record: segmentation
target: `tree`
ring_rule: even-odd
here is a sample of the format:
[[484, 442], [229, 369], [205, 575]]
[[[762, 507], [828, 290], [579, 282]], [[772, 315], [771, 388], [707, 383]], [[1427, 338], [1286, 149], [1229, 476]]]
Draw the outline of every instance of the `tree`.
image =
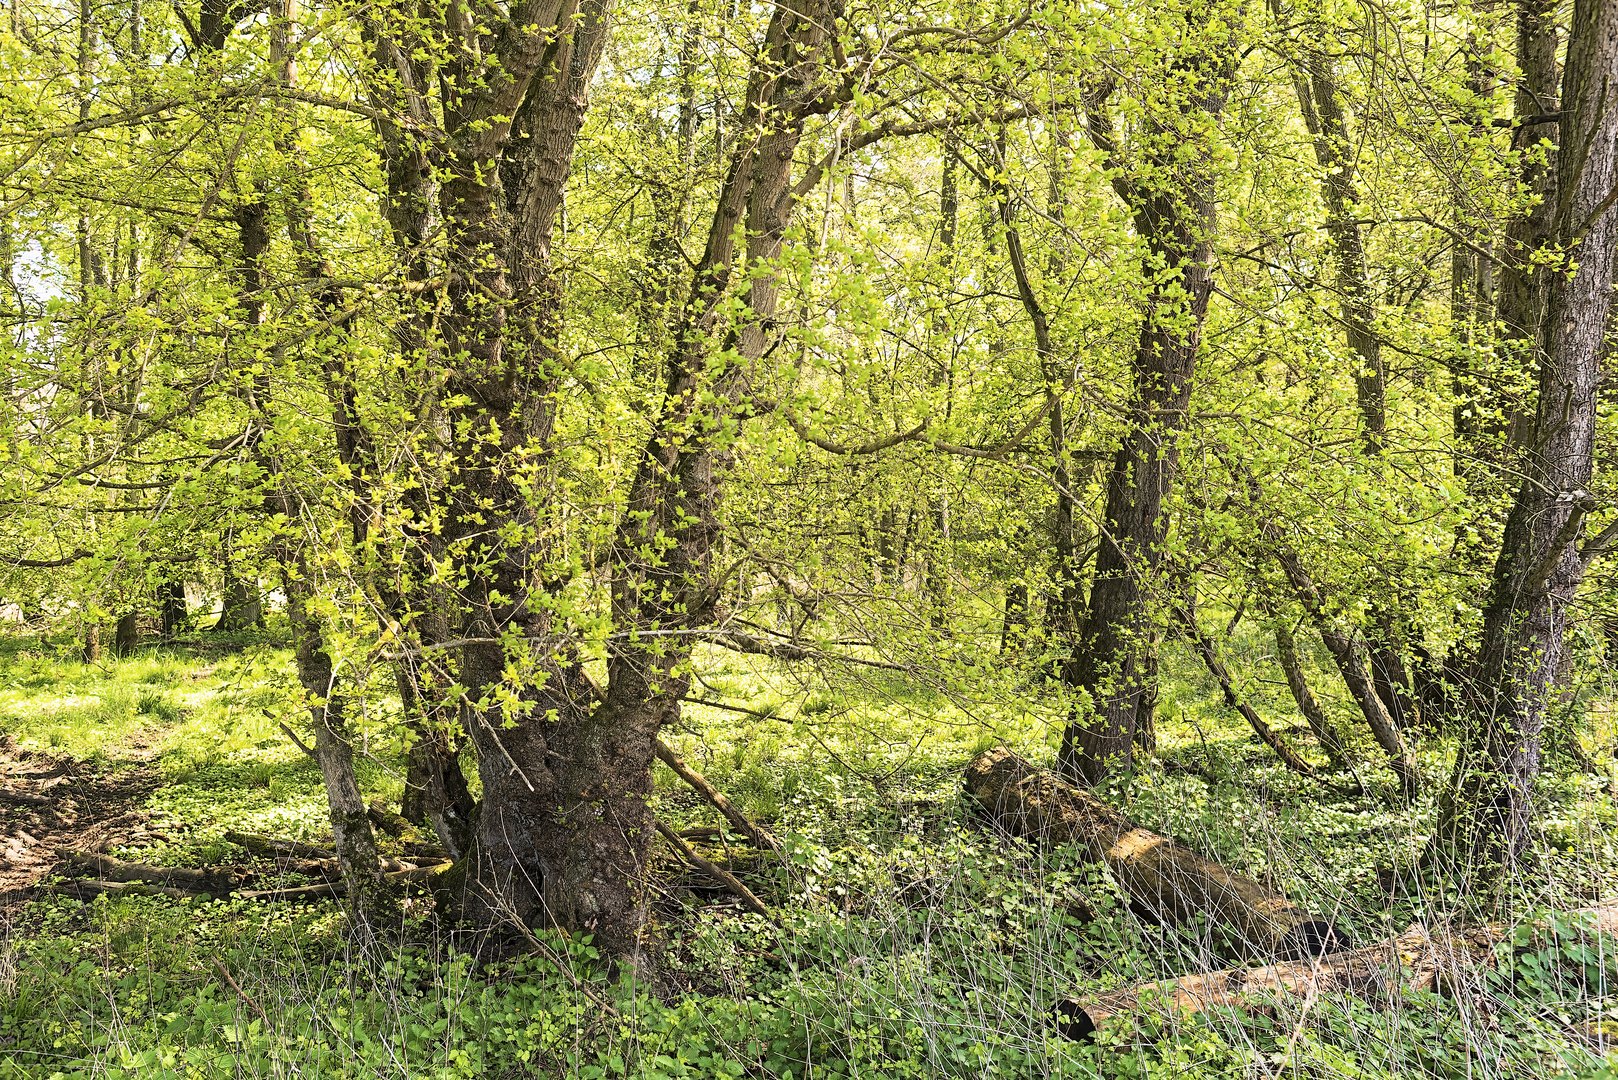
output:
[[[1157, 581], [1168, 529], [1167, 505], [1178, 467], [1178, 442], [1186, 427], [1201, 332], [1213, 289], [1213, 245], [1217, 222], [1216, 125], [1230, 89], [1237, 12], [1206, 3], [1186, 12], [1192, 31], [1166, 65], [1174, 95], [1152, 104], [1134, 169], [1120, 157], [1114, 183], [1145, 245], [1140, 264], [1147, 291], [1135, 357], [1128, 432], [1111, 465], [1095, 571], [1078, 638], [1062, 669], [1064, 681], [1087, 694], [1089, 711], [1076, 716], [1064, 732], [1061, 759], [1066, 773], [1094, 783], [1110, 769], [1129, 766], [1137, 739], [1150, 734], [1155, 700], [1155, 643], [1151, 591]], [[1095, 93], [1087, 105], [1090, 135], [1105, 154], [1119, 155], [1120, 148], [1105, 110], [1106, 93]]]
[[1558, 177], [1550, 238], [1563, 262], [1550, 273], [1538, 353], [1537, 400], [1532, 440], [1493, 573], [1475, 675], [1451, 793], [1442, 809], [1437, 841], [1441, 854], [1477, 883], [1499, 879], [1499, 869], [1515, 870], [1532, 836], [1534, 792], [1542, 764], [1542, 736], [1563, 673], [1570, 609], [1591, 560], [1608, 546], [1614, 529], [1581, 543], [1587, 516], [1597, 506], [1592, 495], [1598, 398], [1612, 324], [1615, 258], [1618, 242], [1618, 8], [1598, 0], [1579, 0], [1574, 7], [1563, 76]]

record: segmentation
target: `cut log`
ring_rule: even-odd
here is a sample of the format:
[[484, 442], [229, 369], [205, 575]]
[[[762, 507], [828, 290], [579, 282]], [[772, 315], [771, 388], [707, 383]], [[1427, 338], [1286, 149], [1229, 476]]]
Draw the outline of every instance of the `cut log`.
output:
[[[1341, 951], [1320, 957], [1249, 968], [1239, 968], [1192, 974], [1161, 982], [1146, 983], [1098, 995], [1062, 1000], [1056, 1008], [1061, 1034], [1073, 1040], [1087, 1040], [1101, 1030], [1154, 1010], [1183, 1019], [1216, 1007], [1258, 1007], [1275, 998], [1309, 999], [1321, 994], [1342, 993], [1388, 998], [1396, 994], [1439, 989], [1493, 964], [1496, 946], [1510, 934], [1511, 927], [1491, 926], [1463, 930], [1442, 926], [1434, 928], [1414, 927], [1393, 938], [1366, 947]], [[1609, 934], [1618, 931], [1618, 903], [1578, 912], [1591, 918], [1594, 931]]]
[[1048, 770], [1038, 768], [1003, 747], [980, 753], [965, 769], [965, 791], [999, 827], [1010, 834], [1048, 843], [1082, 844], [1108, 866], [1116, 880], [1146, 915], [1165, 924], [1184, 925], [1201, 916], [1228, 931], [1243, 956], [1290, 959], [1313, 956], [1344, 948], [1349, 942], [1329, 921], [1311, 913], [1254, 880], [1232, 872], [1175, 841], [1135, 825], [1122, 814]]

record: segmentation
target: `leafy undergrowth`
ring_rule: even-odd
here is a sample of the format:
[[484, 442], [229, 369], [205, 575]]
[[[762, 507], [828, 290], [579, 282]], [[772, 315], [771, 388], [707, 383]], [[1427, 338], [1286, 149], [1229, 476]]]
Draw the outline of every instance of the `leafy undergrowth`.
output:
[[[1502, 946], [1495, 970], [1436, 992], [1261, 1001], [1180, 1021], [1149, 1012], [1091, 1044], [1063, 1041], [1052, 1021], [1058, 999], [1229, 964], [1214, 934], [1197, 927], [1171, 933], [1137, 919], [1104, 873], [1066, 851], [1035, 851], [986, 834], [958, 800], [959, 769], [974, 752], [1000, 741], [1048, 761], [1055, 728], [1034, 709], [985, 709], [876, 677], [832, 688], [727, 655], [704, 657], [702, 694], [733, 709], [692, 706], [672, 742], [751, 816], [772, 823], [786, 847], [778, 863], [732, 848], [733, 863], [779, 915], [779, 926], [744, 912], [694, 874], [661, 873], [653, 899], [662, 943], [655, 986], [604, 983], [587, 941], [546, 938], [569, 972], [540, 957], [482, 957], [474, 943], [450, 941], [418, 898], [406, 906], [400, 946], [383, 955], [352, 955], [336, 905], [152, 897], [34, 898], [0, 912], [0, 1077], [1178, 1077], [1611, 1076], [1599, 1053], [1614, 1023], [1614, 955], [1572, 915], [1543, 915]], [[162, 784], [138, 807], [149, 825], [113, 855], [192, 867], [240, 859], [230, 829], [317, 841], [325, 831], [318, 773], [279, 728], [296, 717], [286, 652], [267, 640], [244, 640], [230, 650], [178, 648], [92, 666], [66, 661], [46, 646], [8, 645], [0, 678], [0, 729], [21, 746], [114, 765], [137, 751], [154, 759]], [[1359, 941], [1385, 938], [1448, 901], [1408, 884], [1432, 814], [1428, 802], [1405, 807], [1367, 746], [1364, 794], [1350, 795], [1346, 776], [1307, 781], [1276, 767], [1186, 664], [1168, 665], [1189, 673], [1165, 686], [1161, 766], [1117, 781], [1103, 794], [1131, 815], [1327, 914]], [[1544, 874], [1521, 885], [1518, 912], [1565, 912], [1618, 893], [1610, 835], [1616, 809], [1603, 777], [1563, 776], [1548, 782]], [[401, 751], [383, 714], [369, 722], [361, 778], [375, 799], [397, 799]], [[659, 814], [678, 828], [716, 824], [708, 808], [670, 774], [659, 775]], [[574, 989], [575, 976], [595, 978], [614, 1015]], [[1443, 749], [1425, 748], [1428, 774], [1442, 775]]]

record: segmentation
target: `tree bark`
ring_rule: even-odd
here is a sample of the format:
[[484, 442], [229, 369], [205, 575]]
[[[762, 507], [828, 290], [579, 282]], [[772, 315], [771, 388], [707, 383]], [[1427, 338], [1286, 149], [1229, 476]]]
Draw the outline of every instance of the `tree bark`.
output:
[[1558, 170], [1564, 185], [1556, 198], [1552, 240], [1572, 262], [1552, 270], [1542, 333], [1534, 437], [1526, 453], [1525, 474], [1508, 518], [1485, 612], [1481, 646], [1451, 792], [1442, 809], [1435, 851], [1469, 882], [1487, 888], [1511, 877], [1532, 834], [1534, 789], [1540, 770], [1543, 731], [1563, 669], [1570, 608], [1588, 564], [1580, 542], [1585, 515], [1596, 505], [1587, 491], [1593, 478], [1598, 397], [1611, 322], [1618, 215], [1618, 6], [1599, 0], [1577, 0], [1568, 37]]
[[[251, 397], [255, 430], [249, 443], [270, 486], [263, 503], [281, 518], [283, 531], [271, 544], [281, 572], [299, 682], [306, 694], [315, 736], [314, 755], [325, 787], [337, 858], [346, 884], [349, 911], [356, 934], [363, 943], [388, 930], [392, 914], [374, 836], [356, 778], [346, 724], [345, 704], [318, 613], [311, 608], [315, 587], [301, 537], [284, 531], [297, 528], [303, 517], [287, 473], [265, 440], [271, 386], [266, 375], [255, 375]], [[265, 259], [271, 242], [266, 205], [256, 188], [234, 213], [241, 245], [240, 272], [244, 321], [250, 334], [263, 326], [264, 314]]]
[[965, 769], [965, 792], [1003, 831], [1048, 843], [1079, 843], [1104, 862], [1122, 887], [1149, 917], [1168, 924], [1184, 925], [1202, 916], [1225, 930], [1241, 954], [1256, 957], [1314, 956], [1344, 946], [1343, 936], [1335, 927], [1257, 882], [1236, 874], [1170, 839], [1134, 825], [1115, 810], [1047, 770], [1039, 769], [1002, 747], [979, 754]]
[[[1201, 40], [1173, 66], [1184, 89], [1178, 116], [1159, 115], [1149, 121], [1145, 149], [1148, 167], [1136, 181], [1121, 179], [1115, 185], [1133, 213], [1136, 231], [1147, 244], [1141, 270], [1150, 284], [1134, 360], [1129, 432], [1115, 456], [1110, 473], [1095, 570], [1076, 650], [1062, 666], [1063, 681], [1085, 693], [1089, 708], [1072, 718], [1064, 732], [1060, 761], [1063, 774], [1094, 783], [1114, 767], [1130, 767], [1138, 736], [1149, 733], [1155, 701], [1155, 632], [1151, 599], [1168, 529], [1167, 504], [1178, 469], [1178, 442], [1186, 423], [1201, 332], [1213, 286], [1213, 238], [1217, 225], [1213, 148], [1214, 126], [1228, 95], [1234, 46], [1228, 26], [1216, 34], [1211, 13], [1192, 33]], [[1088, 109], [1092, 139], [1109, 155], [1117, 156], [1113, 133], [1100, 101]]]
[[1326, 230], [1331, 242], [1335, 289], [1348, 345], [1356, 363], [1355, 374], [1356, 399], [1361, 419], [1361, 437], [1368, 454], [1379, 454], [1386, 436], [1386, 374], [1375, 324], [1375, 299], [1370, 286], [1364, 242], [1358, 219], [1359, 196], [1351, 133], [1335, 65], [1322, 48], [1305, 46], [1302, 70], [1294, 75], [1295, 90], [1321, 173], [1321, 183], [1327, 210]]
[[160, 603], [161, 633], [164, 640], [171, 640], [189, 629], [189, 615], [184, 582], [177, 579], [171, 579], [164, 582], [160, 589]]
[[[1513, 110], [1512, 148], [1522, 154], [1516, 183], [1531, 203], [1508, 224], [1501, 259], [1496, 312], [1499, 325], [1499, 350], [1507, 365], [1495, 382], [1534, 372], [1540, 363], [1541, 337], [1553, 270], [1535, 259], [1553, 241], [1558, 183], [1557, 116], [1561, 113], [1560, 72], [1558, 64], [1558, 0], [1516, 0], [1516, 45], [1518, 77]], [[1509, 477], [1532, 436], [1534, 417], [1529, 403], [1498, 387], [1467, 386], [1456, 435], [1466, 443], [1478, 464], [1469, 470], [1469, 478], [1482, 482]]]
[[119, 658], [126, 658], [132, 655], [138, 646], [139, 640], [139, 615], [135, 612], [127, 612], [116, 621], [114, 636], [114, 654]]

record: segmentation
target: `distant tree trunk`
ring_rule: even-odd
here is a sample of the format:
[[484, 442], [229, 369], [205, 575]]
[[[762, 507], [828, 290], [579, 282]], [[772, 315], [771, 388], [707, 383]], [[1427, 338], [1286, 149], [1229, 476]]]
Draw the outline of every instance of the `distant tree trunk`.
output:
[[[281, 572], [299, 682], [307, 696], [315, 738], [314, 751], [325, 789], [336, 854], [347, 891], [346, 901], [355, 931], [364, 942], [389, 929], [391, 907], [372, 828], [356, 778], [346, 724], [345, 702], [319, 616], [310, 606], [315, 587], [301, 537], [282, 533], [272, 544]], [[241, 248], [240, 272], [244, 321], [250, 333], [260, 329], [264, 320], [265, 259], [271, 242], [265, 203], [256, 189], [234, 211]], [[283, 520], [282, 529], [297, 528], [302, 515], [286, 471], [265, 444], [264, 435], [271, 387], [267, 375], [258, 375], [252, 395], [256, 430], [250, 444], [271, 487], [264, 502]]]
[[[1554, 147], [1561, 104], [1557, 17], [1560, 0], [1516, 0], [1516, 44], [1519, 78], [1514, 99], [1512, 147], [1522, 152], [1518, 184], [1532, 199], [1531, 205], [1508, 223], [1498, 278], [1497, 313], [1500, 329], [1500, 349], [1511, 373], [1536, 371], [1552, 269], [1535, 263], [1535, 256], [1552, 241], [1557, 197], [1560, 152]], [[1534, 419], [1526, 401], [1481, 387], [1468, 398], [1466, 422], [1456, 431], [1470, 446], [1483, 467], [1472, 472], [1480, 480], [1490, 465], [1503, 475], [1511, 475], [1507, 467], [1530, 442]]]
[[1615, 257], [1618, 241], [1618, 6], [1604, 0], [1575, 0], [1564, 75], [1559, 170], [1563, 186], [1556, 198], [1552, 237], [1572, 261], [1547, 274], [1549, 290], [1542, 330], [1534, 437], [1526, 455], [1526, 473], [1510, 512], [1485, 611], [1482, 640], [1452, 792], [1441, 809], [1437, 851], [1477, 885], [1509, 878], [1532, 834], [1534, 788], [1540, 772], [1542, 735], [1563, 667], [1569, 610], [1593, 552], [1580, 545], [1584, 518], [1596, 504], [1587, 491], [1593, 477], [1598, 397], [1612, 316]]
[[[1350, 353], [1355, 361], [1355, 387], [1364, 452], [1372, 459], [1380, 455], [1386, 438], [1386, 370], [1376, 323], [1376, 306], [1359, 218], [1360, 204], [1355, 146], [1335, 63], [1320, 47], [1306, 47], [1302, 70], [1293, 76], [1296, 93], [1322, 174], [1321, 182], [1326, 211], [1326, 230], [1331, 243], [1335, 289], [1340, 301], [1340, 315]], [[1400, 728], [1417, 723], [1417, 710], [1398, 645], [1397, 619], [1386, 604], [1376, 604], [1372, 621], [1375, 631], [1366, 646], [1377, 692], [1394, 724]]]
[[1413, 796], [1420, 785], [1419, 767], [1407, 748], [1399, 730], [1377, 690], [1365, 647], [1352, 631], [1339, 626], [1325, 607], [1324, 599], [1298, 555], [1285, 541], [1279, 529], [1266, 520], [1261, 527], [1299, 601], [1315, 626], [1378, 743], [1386, 753], [1406, 795]]
[[1003, 655], [1013, 654], [1020, 650], [1028, 632], [1029, 610], [1029, 588], [1025, 581], [1017, 581], [1006, 585], [1000, 651]]
[[[1130, 767], [1138, 737], [1150, 734], [1154, 700], [1156, 632], [1150, 594], [1157, 580], [1167, 531], [1167, 504], [1178, 468], [1178, 440], [1185, 427], [1202, 327], [1212, 289], [1213, 236], [1217, 226], [1212, 138], [1228, 93], [1234, 42], [1214, 43], [1213, 15], [1204, 15], [1206, 22], [1189, 32], [1203, 40], [1174, 64], [1184, 95], [1178, 116], [1155, 116], [1143, 136], [1149, 169], [1135, 182], [1120, 177], [1116, 185], [1134, 215], [1135, 227], [1147, 246], [1141, 269], [1150, 285], [1135, 355], [1129, 432], [1115, 456], [1110, 474], [1096, 566], [1077, 650], [1063, 666], [1063, 681], [1086, 692], [1090, 708], [1071, 719], [1064, 732], [1060, 760], [1064, 774], [1093, 783], [1114, 767]], [[1099, 101], [1089, 110], [1091, 137], [1106, 153], [1115, 153], [1112, 128]]]
[[83, 641], [81, 647], [81, 658], [86, 663], [96, 663], [100, 661], [102, 652], [101, 639], [101, 627], [98, 623], [92, 622], [85, 625]]
[[1299, 656], [1293, 631], [1284, 621], [1278, 621], [1275, 630], [1278, 660], [1293, 698], [1316, 740], [1336, 768], [1341, 769], [1349, 768], [1351, 764], [1341, 737], [1335, 726], [1311, 691]]
[[[924, 586], [929, 622], [934, 631], [947, 632], [950, 600], [951, 518], [948, 492], [942, 480], [929, 496], [931, 529], [924, 555]], [[958, 227], [959, 194], [958, 189], [959, 154], [954, 137], [945, 138], [939, 202], [939, 261], [946, 276], [953, 275], [955, 246]], [[954, 377], [954, 346], [949, 339], [950, 323], [941, 312], [934, 316], [931, 328], [937, 351], [944, 359], [932, 372], [931, 382], [945, 394], [945, 417], [952, 412]]]
[[308, 566], [291, 554], [286, 586], [288, 619], [293, 629], [295, 658], [299, 682], [309, 699], [309, 711], [315, 737], [314, 750], [326, 793], [336, 855], [344, 883], [348, 886], [346, 901], [355, 926], [363, 940], [388, 931], [394, 906], [383, 877], [374, 831], [356, 777], [346, 715], [347, 701], [341, 690], [318, 618], [309, 609], [310, 587]]
[[127, 612], [119, 618], [115, 626], [114, 645], [114, 654], [120, 658], [127, 658], [133, 654], [139, 642], [139, 615], [135, 612]]
[[187, 630], [189, 626], [189, 613], [184, 582], [175, 578], [164, 582], [160, 590], [160, 603], [161, 633], [164, 640], [171, 640]]
[[[1052, 591], [1047, 595], [1043, 619], [1048, 632], [1071, 653], [1078, 648], [1082, 601], [1080, 583], [1083, 573], [1075, 541], [1076, 496], [1063, 396], [1069, 380], [1057, 355], [1048, 313], [1036, 292], [1017, 221], [1017, 203], [1009, 183], [1003, 179], [994, 186], [1007, 253], [1019, 297], [1032, 330], [1043, 385], [1052, 486], [1056, 495], [1051, 535]], [[1060, 187], [1053, 167], [1051, 200], [1054, 213], [1061, 213], [1055, 206]], [[1025, 610], [1027, 602], [1027, 586], [1016, 586], [1022, 589], [1020, 602]], [[1012, 594], [1007, 592], [1007, 619], [1012, 611]]]
[[228, 571], [225, 579], [221, 613], [212, 630], [227, 633], [238, 632], [253, 628], [262, 628], [264, 623], [262, 595], [256, 583], [251, 583]]
[[1386, 434], [1386, 374], [1375, 324], [1375, 301], [1369, 280], [1364, 243], [1358, 219], [1359, 194], [1354, 149], [1336, 69], [1330, 57], [1318, 48], [1305, 48], [1304, 71], [1295, 75], [1294, 82], [1305, 124], [1312, 137], [1316, 159], [1322, 170], [1322, 185], [1327, 211], [1326, 231], [1331, 241], [1335, 285], [1348, 344], [1356, 362], [1356, 398], [1361, 420], [1361, 435], [1368, 453], [1379, 454]]

